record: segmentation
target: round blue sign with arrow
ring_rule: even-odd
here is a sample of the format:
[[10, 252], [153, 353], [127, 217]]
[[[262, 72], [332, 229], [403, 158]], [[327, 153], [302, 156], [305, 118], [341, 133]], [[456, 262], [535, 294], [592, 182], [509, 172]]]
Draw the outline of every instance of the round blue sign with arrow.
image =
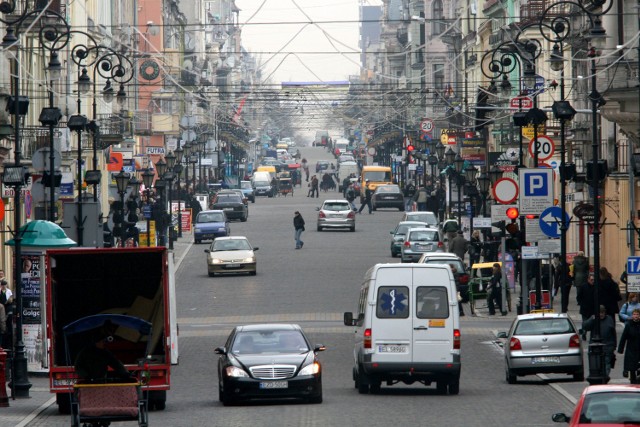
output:
[[[546, 209], [542, 212], [539, 218], [539, 223], [541, 231], [547, 236], [553, 238], [557, 238], [561, 237], [561, 228], [562, 208], [555, 206]], [[567, 212], [565, 212], [564, 222], [567, 230], [570, 224], [570, 218]]]

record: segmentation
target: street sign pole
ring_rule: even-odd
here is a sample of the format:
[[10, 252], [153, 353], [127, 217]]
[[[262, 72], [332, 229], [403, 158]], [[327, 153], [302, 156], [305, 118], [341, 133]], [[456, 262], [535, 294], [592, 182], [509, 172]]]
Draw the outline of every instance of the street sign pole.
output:
[[502, 233], [501, 240], [501, 258], [502, 264], [501, 287], [502, 285], [501, 294], [501, 313], [504, 317], [508, 312], [507, 307], [507, 291], [506, 268], [507, 263], [506, 252], [506, 236]]

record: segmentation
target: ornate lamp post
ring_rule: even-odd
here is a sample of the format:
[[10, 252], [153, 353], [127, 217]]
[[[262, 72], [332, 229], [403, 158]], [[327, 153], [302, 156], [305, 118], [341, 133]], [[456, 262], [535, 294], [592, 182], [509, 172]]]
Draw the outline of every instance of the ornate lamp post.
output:
[[454, 173], [454, 162], [456, 154], [450, 146], [444, 156], [447, 167], [448, 191], [448, 216], [451, 217], [452, 215], [452, 180]]
[[176, 155], [175, 164], [173, 170], [176, 175], [177, 179], [178, 201], [178, 237], [181, 238], [182, 236], [182, 198], [183, 200], [180, 182], [183, 169], [182, 163], [184, 151], [178, 143], [178, 148], [174, 151], [175, 157]]
[[143, 183], [145, 188], [146, 202], [148, 211], [144, 214], [146, 219], [147, 235], [147, 247], [150, 247], [150, 222], [152, 211], [152, 207], [150, 201], [150, 193], [153, 182], [155, 175], [151, 170], [147, 169], [142, 175]]
[[464, 185], [465, 177], [462, 173], [464, 166], [465, 161], [458, 152], [453, 163], [454, 163], [455, 174], [457, 191], [457, 208], [459, 229], [462, 230], [462, 224], [461, 220], [462, 216], [462, 209], [461, 205], [462, 203], [462, 199], [461, 195], [463, 186]]
[[165, 213], [166, 208], [165, 189], [166, 183], [163, 178], [166, 171], [167, 165], [163, 159], [161, 159], [156, 162], [155, 166], [158, 177], [155, 182], [155, 186], [157, 193], [159, 208], [156, 212], [156, 227], [159, 232], [159, 245], [165, 246], [166, 242], [165, 243], [166, 230], [166, 222]]
[[169, 249], [173, 250], [174, 235], [172, 198], [173, 194], [173, 182], [175, 178], [174, 167], [176, 162], [177, 156], [171, 151], [165, 155], [165, 159], [167, 164], [167, 169], [164, 175], [164, 178], [167, 183], [168, 187], [169, 207], [170, 218], [169, 223]]
[[[183, 152], [183, 157], [185, 165], [184, 167], [186, 188], [187, 198], [191, 197], [190, 196], [189, 187], [189, 162], [192, 149], [192, 145], [190, 142], [186, 142], [183, 147], [184, 153]], [[195, 194], [195, 190], [194, 188], [194, 192]]]
[[491, 186], [491, 179], [486, 172], [481, 172], [477, 179], [478, 187], [482, 200], [482, 213], [483, 217], [487, 217], [486, 203]]
[[120, 234], [120, 247], [124, 247], [126, 239], [126, 234], [124, 225], [125, 221], [124, 216], [124, 210], [125, 198], [124, 198], [131, 176], [130, 174], [122, 170], [117, 174], [113, 176], [116, 182], [117, 191], [120, 196], [120, 216], [119, 228]]

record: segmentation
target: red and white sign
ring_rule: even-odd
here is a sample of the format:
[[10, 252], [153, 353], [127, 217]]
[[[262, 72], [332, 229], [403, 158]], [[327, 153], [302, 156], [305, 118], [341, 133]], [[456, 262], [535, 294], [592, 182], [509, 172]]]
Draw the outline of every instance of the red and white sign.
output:
[[420, 125], [422, 132], [429, 134], [431, 134], [434, 128], [434, 124], [433, 120], [428, 118], [423, 118]]
[[539, 135], [536, 140], [532, 139], [530, 140], [528, 148], [529, 153], [532, 158], [535, 158], [534, 153], [537, 151], [538, 158], [537, 156], [538, 161], [545, 161], [551, 158], [555, 151], [555, 146], [554, 142], [550, 137], [543, 135]]
[[495, 200], [501, 204], [510, 204], [514, 202], [518, 197], [519, 189], [518, 185], [515, 180], [506, 177], [500, 179], [494, 184], [493, 189], [493, 196]]
[[510, 100], [510, 107], [512, 108], [516, 108], [529, 109], [533, 108], [533, 99], [527, 96], [518, 96], [520, 97], [515, 97]]

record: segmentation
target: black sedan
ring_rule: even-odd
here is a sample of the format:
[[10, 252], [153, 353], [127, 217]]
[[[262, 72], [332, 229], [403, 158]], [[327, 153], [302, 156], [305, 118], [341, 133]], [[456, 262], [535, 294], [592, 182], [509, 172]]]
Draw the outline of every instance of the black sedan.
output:
[[219, 399], [225, 406], [233, 404], [241, 400], [271, 398], [279, 399], [290, 398], [302, 398], [311, 403], [321, 403], [323, 399], [321, 375], [322, 370], [316, 353], [325, 349], [322, 345], [311, 346], [300, 326], [292, 324], [256, 324], [236, 327], [229, 336], [224, 347], [215, 348], [215, 352], [220, 355], [218, 366], [219, 390]]
[[217, 210], [223, 210], [229, 220], [234, 219], [238, 219], [243, 222], [247, 221], [248, 215], [248, 207], [244, 202], [241, 196], [232, 192], [221, 192], [216, 195], [212, 204], [212, 209]]
[[374, 193], [372, 196], [372, 209], [376, 210], [379, 208], [397, 208], [401, 211], [405, 211], [404, 197], [400, 189], [397, 185], [381, 185], [376, 188]]

